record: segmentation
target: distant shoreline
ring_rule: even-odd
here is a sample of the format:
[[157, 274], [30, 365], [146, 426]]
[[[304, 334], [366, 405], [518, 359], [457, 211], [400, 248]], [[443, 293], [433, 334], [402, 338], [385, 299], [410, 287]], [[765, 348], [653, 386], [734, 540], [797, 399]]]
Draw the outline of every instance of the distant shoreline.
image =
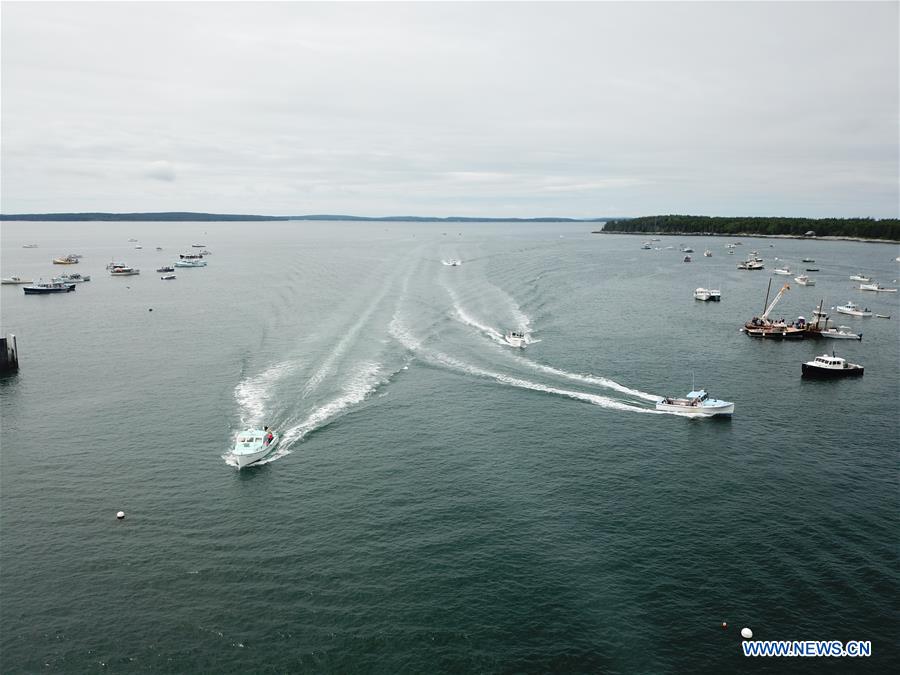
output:
[[77, 222], [249, 222], [272, 221], [325, 221], [346, 222], [477, 223], [491, 222], [546, 223], [550, 222], [571, 223], [584, 223], [607, 222], [612, 218], [592, 218], [582, 219], [559, 217], [516, 218], [464, 217], [460, 216], [442, 217], [401, 216], [375, 217], [325, 214], [292, 216], [278, 216], [200, 213], [196, 212], [159, 212], [125, 213], [85, 212], [81, 213], [6, 214], [0, 214], [0, 221]]
[[592, 230], [591, 234], [602, 234], [656, 236], [672, 236], [689, 237], [704, 236], [725, 237], [735, 239], [745, 237], [786, 239], [801, 239], [812, 240], [866, 242], [892, 244], [900, 244], [900, 240], [841, 236], [814, 236], [783, 234], [757, 234], [748, 232], [740, 233], [687, 232], [680, 232], [620, 231]]

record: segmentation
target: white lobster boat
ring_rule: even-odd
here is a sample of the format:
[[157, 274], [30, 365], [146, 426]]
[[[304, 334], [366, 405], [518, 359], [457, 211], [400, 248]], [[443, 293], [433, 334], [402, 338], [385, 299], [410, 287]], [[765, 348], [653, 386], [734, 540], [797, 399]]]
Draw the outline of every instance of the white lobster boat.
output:
[[514, 331], [509, 330], [504, 336], [504, 339], [506, 343], [513, 347], [520, 348], [524, 348], [526, 339], [524, 332]]
[[247, 429], [239, 433], [236, 439], [232, 455], [237, 463], [239, 469], [259, 461], [273, 449], [277, 441], [273, 434], [271, 440], [267, 440], [269, 432], [265, 430], [255, 429]]
[[667, 397], [659, 400], [656, 404], [656, 410], [700, 417], [707, 417], [719, 415], [733, 415], [735, 403], [710, 398], [704, 389], [689, 392], [685, 398], [677, 398]]

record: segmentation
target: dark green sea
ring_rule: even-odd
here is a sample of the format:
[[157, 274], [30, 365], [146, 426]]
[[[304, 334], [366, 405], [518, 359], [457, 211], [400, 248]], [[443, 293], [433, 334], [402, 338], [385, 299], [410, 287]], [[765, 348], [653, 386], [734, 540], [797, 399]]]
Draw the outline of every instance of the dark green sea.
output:
[[[591, 234], [585, 223], [518, 224], [290, 223], [2, 223], [2, 274], [36, 278], [75, 271], [94, 277], [69, 295], [25, 297], [20, 286], [2, 286], [2, 332], [17, 335], [22, 372], [0, 380], [0, 671], [7, 673], [163, 672], [168, 673], [655, 673], [898, 672], [898, 591], [900, 311], [897, 294], [864, 293], [847, 277], [862, 271], [896, 288], [898, 246], [868, 243], [745, 238], [731, 257], [721, 237], [662, 237], [657, 250], [640, 250], [641, 237]], [[792, 284], [773, 314], [791, 319], [852, 300], [892, 319], [835, 317], [864, 333], [862, 341], [759, 342], [738, 332], [743, 322], [762, 311], [768, 279]], [[747, 625], [762, 640], [871, 640], [874, 655], [864, 658], [744, 658], [739, 633]], [[693, 384], [737, 405], [733, 419], [695, 420], [654, 412], [655, 396], [685, 394]], [[271, 424], [282, 439], [267, 462], [238, 472], [227, 458], [235, 433], [248, 424]], [[801, 363], [832, 349], [867, 368], [863, 378], [831, 382], [801, 381]], [[161, 281], [154, 270], [198, 242], [212, 251], [207, 269], [176, 269], [176, 281]], [[799, 273], [804, 255], [816, 259], [815, 288], [770, 273], [780, 263]], [[142, 269], [141, 276], [111, 279], [103, 268], [113, 257]], [[516, 327], [529, 331], [528, 348], [514, 351], [499, 336]], [[766, 260], [763, 272], [738, 271], [735, 266], [753, 248]], [[722, 303], [694, 302], [693, 288], [721, 287]], [[78, 266], [53, 266], [53, 256], [82, 253]], [[693, 264], [682, 263], [681, 243], [694, 247]]]

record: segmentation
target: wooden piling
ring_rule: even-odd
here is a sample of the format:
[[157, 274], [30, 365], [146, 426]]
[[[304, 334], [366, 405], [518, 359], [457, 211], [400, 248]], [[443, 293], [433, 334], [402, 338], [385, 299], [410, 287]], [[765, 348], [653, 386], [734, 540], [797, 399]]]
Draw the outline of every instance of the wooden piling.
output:
[[0, 375], [11, 374], [18, 372], [19, 367], [18, 360], [17, 344], [15, 334], [10, 334], [9, 336], [0, 338]]

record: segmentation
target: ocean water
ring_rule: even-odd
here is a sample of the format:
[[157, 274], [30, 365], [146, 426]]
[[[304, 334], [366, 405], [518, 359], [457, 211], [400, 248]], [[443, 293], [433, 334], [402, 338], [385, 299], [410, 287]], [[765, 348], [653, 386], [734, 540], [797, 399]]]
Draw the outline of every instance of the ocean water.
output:
[[[4, 673], [561, 672], [624, 673], [729, 672], [895, 672], [898, 666], [898, 448], [900, 357], [898, 294], [861, 293], [847, 277], [860, 271], [896, 287], [898, 246], [863, 243], [741, 238], [736, 256], [726, 256], [725, 237], [661, 237], [660, 250], [642, 251], [637, 236], [590, 234], [591, 224], [221, 223], [11, 223], [2, 223], [2, 274], [36, 278], [73, 270], [94, 277], [69, 295], [25, 297], [20, 287], [2, 286], [2, 331], [19, 337], [21, 373], [0, 380], [0, 668]], [[852, 300], [892, 319], [840, 317], [839, 323], [863, 330], [863, 341], [760, 342], [737, 331], [763, 305], [774, 267], [803, 268], [802, 256], [816, 258], [816, 287], [791, 286], [772, 315], [791, 318]], [[745, 659], [739, 646], [744, 625], [759, 639], [872, 640], [874, 656], [867, 659]], [[696, 420], [655, 413], [655, 397], [685, 394], [693, 384], [737, 405], [733, 419]], [[235, 433], [250, 423], [272, 425], [281, 440], [267, 461], [238, 472], [227, 455]], [[801, 381], [800, 364], [830, 349], [867, 368], [863, 378], [832, 382]], [[152, 270], [202, 243], [213, 252], [205, 269], [178, 269], [176, 281], [162, 281]], [[115, 257], [143, 270], [138, 277], [109, 278], [103, 266]], [[767, 261], [763, 272], [738, 271], [735, 265], [753, 248]], [[722, 303], [696, 303], [691, 291], [707, 284], [722, 288]], [[526, 329], [528, 347], [517, 351], [503, 344], [503, 331]], [[50, 258], [71, 252], [84, 254], [77, 267], [52, 266]], [[694, 263], [681, 263], [680, 243], [694, 247]]]

